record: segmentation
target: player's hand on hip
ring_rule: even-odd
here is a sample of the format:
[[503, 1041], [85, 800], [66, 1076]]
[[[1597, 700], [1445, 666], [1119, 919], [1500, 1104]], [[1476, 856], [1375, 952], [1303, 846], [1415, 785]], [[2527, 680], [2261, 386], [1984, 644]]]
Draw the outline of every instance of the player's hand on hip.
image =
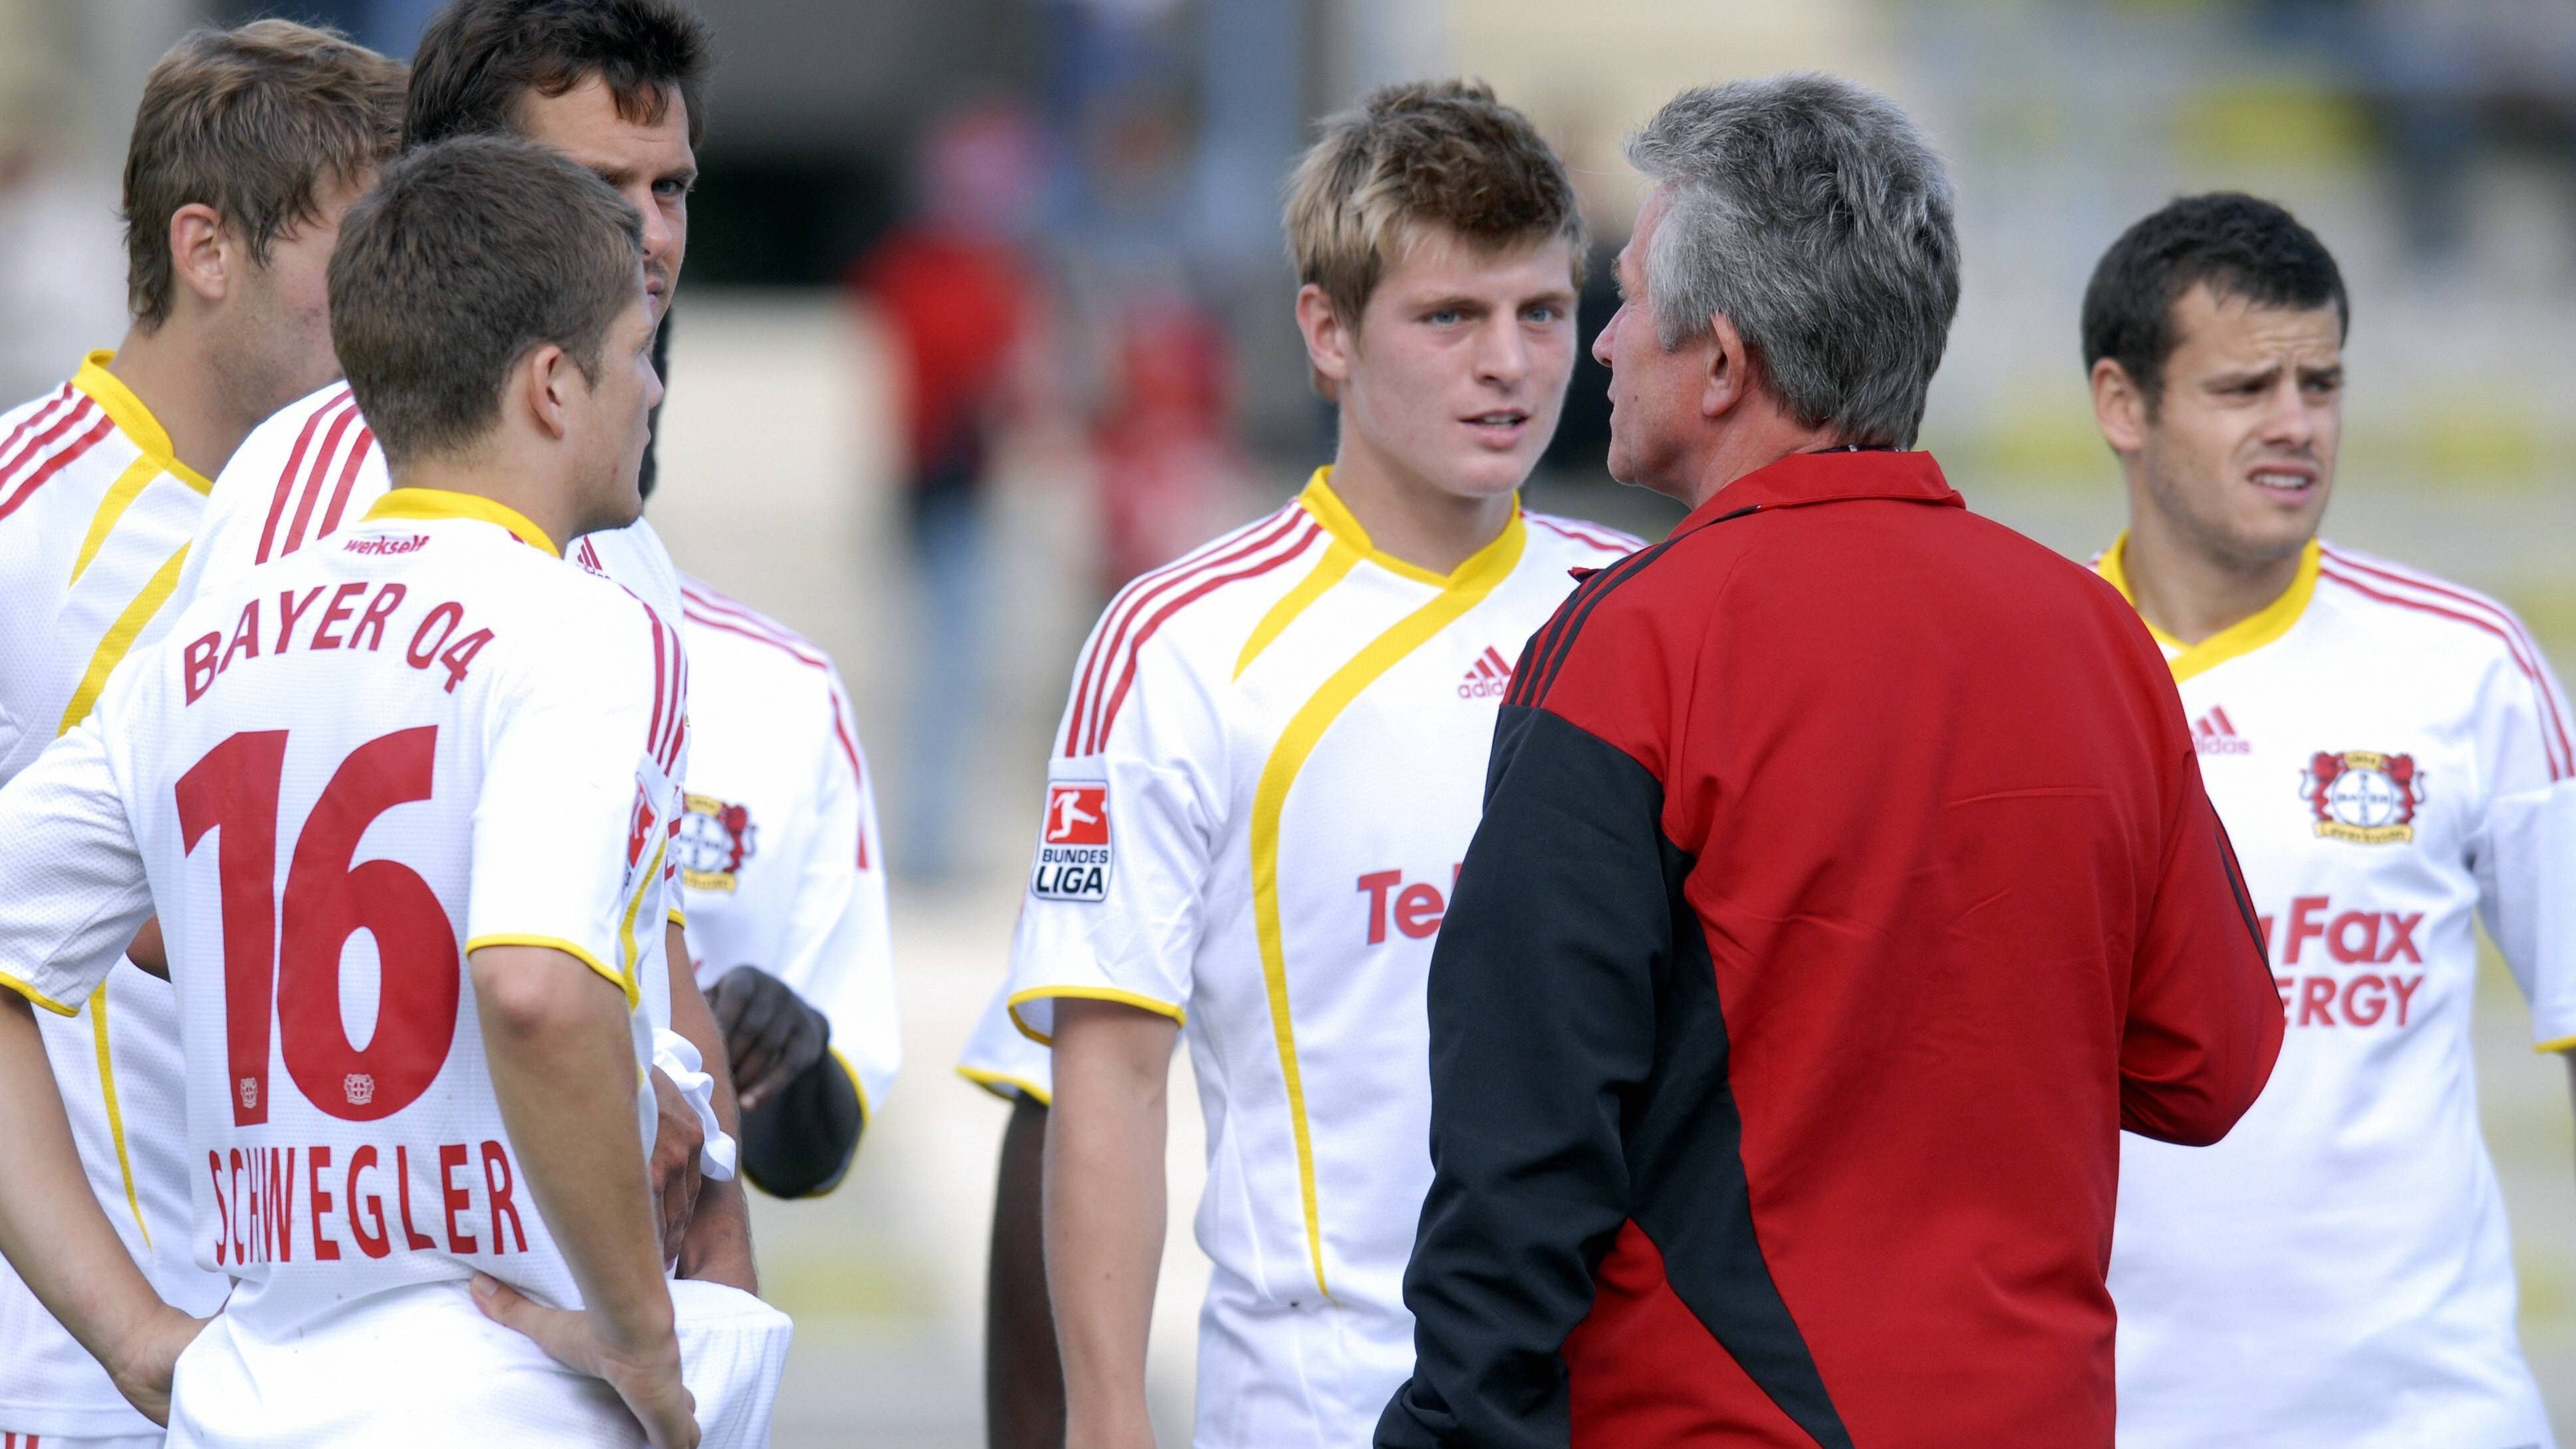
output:
[[701, 1152], [706, 1135], [699, 1116], [671, 1078], [657, 1067], [650, 1073], [660, 1117], [649, 1164], [661, 1234], [661, 1253], [666, 1263], [678, 1254], [702, 1186]]
[[612, 1345], [601, 1342], [588, 1313], [542, 1306], [488, 1275], [477, 1273], [472, 1282], [472, 1295], [485, 1316], [526, 1336], [564, 1367], [603, 1380], [614, 1390], [642, 1426], [653, 1449], [695, 1449], [700, 1437], [692, 1396], [683, 1382], [677, 1336], [665, 1331], [656, 1341], [640, 1345]]
[[724, 1040], [740, 1105], [746, 1110], [756, 1108], [819, 1061], [829, 1044], [829, 1021], [778, 978], [754, 966], [744, 965], [731, 969], [707, 993], [710, 1006]]
[[170, 1415], [171, 1387], [177, 1359], [209, 1322], [164, 1304], [129, 1335], [110, 1370], [111, 1379], [121, 1394], [155, 1424], [166, 1426]]

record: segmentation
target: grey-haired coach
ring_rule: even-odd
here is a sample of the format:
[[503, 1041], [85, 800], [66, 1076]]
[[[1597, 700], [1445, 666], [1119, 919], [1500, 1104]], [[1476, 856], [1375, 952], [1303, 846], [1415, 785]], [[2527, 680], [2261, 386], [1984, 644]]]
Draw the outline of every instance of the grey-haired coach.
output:
[[2121, 596], [2087, 571], [1971, 512], [1914, 439], [1960, 292], [1949, 182], [1919, 131], [1884, 97], [1819, 75], [1686, 91], [1631, 140], [1630, 157], [1655, 186], [1617, 270], [1625, 302], [1595, 348], [1613, 372], [1612, 472], [1694, 506], [1670, 540], [1593, 575], [1527, 647], [1499, 720], [1485, 808], [1429, 973], [1434, 1178], [1406, 1282], [1418, 1367], [1379, 1423], [1380, 1446], [1732, 1445], [2109, 1449], [2113, 1433], [2113, 1308], [2105, 1286], [2121, 1128], [2184, 1144], [2217, 1140], [2257, 1096], [2281, 1043], [2280, 1006], [2162, 656]]

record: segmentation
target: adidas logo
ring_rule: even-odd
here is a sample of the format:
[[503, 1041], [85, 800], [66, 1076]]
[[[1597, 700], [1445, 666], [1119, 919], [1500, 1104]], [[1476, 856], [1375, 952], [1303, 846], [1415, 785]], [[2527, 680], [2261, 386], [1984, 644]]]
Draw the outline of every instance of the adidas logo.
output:
[[2192, 723], [2191, 728], [2197, 750], [2201, 755], [2250, 753], [2250, 743], [2237, 733], [2223, 708], [2215, 706]]
[[1512, 675], [1512, 665], [1489, 644], [1476, 659], [1458, 686], [1458, 696], [1463, 699], [1497, 698], [1508, 690]]

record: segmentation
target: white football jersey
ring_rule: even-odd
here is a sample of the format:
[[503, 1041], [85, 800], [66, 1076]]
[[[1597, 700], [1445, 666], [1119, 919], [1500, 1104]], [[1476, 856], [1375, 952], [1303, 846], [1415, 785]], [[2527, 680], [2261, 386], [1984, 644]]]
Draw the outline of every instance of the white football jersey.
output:
[[[645, 946], [658, 933], [682, 728], [678, 636], [627, 592], [559, 563], [535, 525], [485, 498], [400, 489], [330, 541], [199, 596], [174, 624], [166, 645], [115, 676], [96, 711], [0, 794], [0, 840], [12, 889], [0, 895], [0, 953], [11, 985], [48, 1010], [68, 1014], [108, 975], [118, 943], [158, 907], [179, 1003], [193, 1215], [187, 1233], [200, 1266], [235, 1279], [228, 1318], [275, 1342], [364, 1295], [486, 1271], [549, 1303], [572, 1306], [579, 1295], [520, 1170], [490, 1084], [466, 956], [487, 945], [547, 945], [582, 960], [638, 1003]], [[649, 1139], [655, 1111], [649, 1086], [636, 1090], [636, 1132]], [[634, 1012], [637, 1070], [652, 1054], [648, 1029]]]
[[[392, 486], [383, 454], [345, 381], [329, 385], [272, 415], [246, 438], [216, 478], [178, 587], [182, 603], [335, 534], [368, 510]], [[571, 561], [630, 590], [676, 633], [682, 609], [678, 571], [656, 531], [640, 518], [633, 524], [584, 536], [571, 546]], [[643, 1008], [655, 1031], [655, 1061], [695, 1105], [707, 1142], [702, 1167], [717, 1178], [730, 1178], [735, 1145], [719, 1129], [712, 1105], [712, 1080], [703, 1075], [695, 1048], [670, 1030], [668, 950], [660, 930], [645, 949]], [[678, 771], [684, 779], [690, 748], [690, 727], [683, 713]], [[672, 921], [680, 920], [678, 894], [672, 892]], [[676, 663], [686, 702], [686, 667]]]
[[1568, 570], [1611, 563], [1636, 543], [1588, 526], [1518, 513], [1499, 539], [1443, 577], [1379, 553], [1319, 470], [1298, 501], [1131, 584], [1113, 600], [1083, 653], [1054, 749], [1033, 874], [1013, 947], [1010, 1005], [1022, 1028], [1044, 1039], [1058, 997], [1104, 999], [1164, 1014], [1184, 1024], [1207, 1124], [1209, 1183], [1195, 1225], [1215, 1272], [1201, 1319], [1197, 1443], [1206, 1446], [1367, 1443], [1387, 1399], [1413, 1366], [1413, 1337], [1400, 1286], [1430, 1172], [1426, 974], [1446, 898], [1479, 817], [1498, 703], [1522, 648], [1574, 586]]
[[[2277, 1067], [2259, 1101], [2218, 1146], [2187, 1150], [2126, 1136], [2110, 1283], [2118, 1308], [2119, 1438], [2125, 1449], [2362, 1449], [2433, 1445], [2504, 1449], [2552, 1443], [2549, 1423], [2516, 1339], [2516, 1287], [2503, 1202], [2480, 1132], [2469, 1029], [2477, 955], [2472, 916], [2482, 916], [2526, 995], [2545, 1051], [2576, 1044], [2576, 724], [2545, 660], [2515, 617], [2495, 601], [2351, 550], [2311, 544], [2290, 590], [2261, 613], [2190, 648], [2162, 636], [2199, 749], [2202, 776], [2231, 836], [2267, 942], [2289, 1029]], [[2097, 567], [2126, 593], [2117, 543]]]
[[974, 1023], [955, 1069], [960, 1076], [1007, 1102], [1025, 1096], [1042, 1106], [1052, 1106], [1051, 1049], [1019, 1030], [1008, 1008], [1013, 983], [1007, 976]]
[[673, 859], [687, 912], [686, 935], [700, 985], [711, 988], [723, 973], [747, 964], [771, 973], [828, 1018], [832, 1052], [853, 1082], [867, 1120], [873, 1121], [899, 1069], [901, 1046], [884, 862], [870, 777], [840, 678], [826, 655], [795, 632], [698, 581], [684, 579], [682, 632], [691, 664], [693, 752]]
[[[97, 351], [55, 392], [0, 415], [0, 784], [13, 777], [89, 711], [116, 666], [133, 651], [150, 649], [175, 615], [174, 589], [211, 484], [176, 458], [164, 428], [109, 368], [113, 354]], [[116, 971], [73, 1018], [40, 1017], [40, 1026], [94, 1192], [126, 1244], [165, 1297], [198, 1314], [220, 1305], [226, 1282], [195, 1269], [187, 1243], [188, 1195], [174, 1142], [154, 1158], [141, 1125], [176, 1120], [184, 1096], [174, 1044], [176, 1007], [168, 984], [130, 968]], [[0, 1264], [0, 1425], [49, 1437], [158, 1434], [4, 1264]]]

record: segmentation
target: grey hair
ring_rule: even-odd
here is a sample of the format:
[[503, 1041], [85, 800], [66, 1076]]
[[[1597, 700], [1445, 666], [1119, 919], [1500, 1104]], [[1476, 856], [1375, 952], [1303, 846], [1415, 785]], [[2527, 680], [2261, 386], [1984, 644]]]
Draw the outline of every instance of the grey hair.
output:
[[1803, 73], [1689, 89], [1669, 102], [1626, 145], [1627, 158], [1668, 197], [1643, 262], [1659, 340], [1668, 351], [1709, 331], [1712, 317], [1723, 314], [1743, 337], [1775, 394], [1802, 426], [1829, 428], [1848, 443], [1911, 447], [1961, 294], [1952, 187], [1943, 165], [1920, 130], [1892, 101], [1835, 76]]

